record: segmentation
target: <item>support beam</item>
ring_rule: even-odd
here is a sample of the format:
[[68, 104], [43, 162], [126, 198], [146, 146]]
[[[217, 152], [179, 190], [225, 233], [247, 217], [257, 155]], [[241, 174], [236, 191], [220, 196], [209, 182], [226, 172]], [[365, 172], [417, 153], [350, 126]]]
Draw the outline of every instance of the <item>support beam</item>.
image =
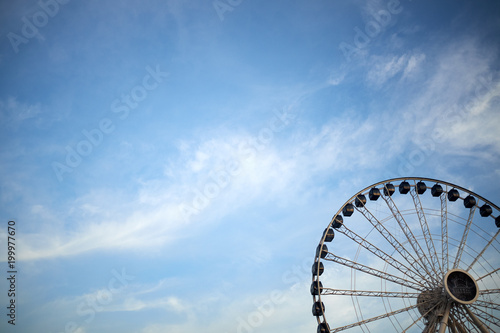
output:
[[472, 320], [476, 326], [481, 332], [482, 333], [490, 333], [489, 329], [485, 326], [483, 322], [481, 322], [467, 306], [464, 306], [465, 309], [468, 315]]
[[439, 333], [445, 333], [448, 326], [450, 310], [451, 310], [452, 302], [448, 302], [447, 304], [440, 323]]

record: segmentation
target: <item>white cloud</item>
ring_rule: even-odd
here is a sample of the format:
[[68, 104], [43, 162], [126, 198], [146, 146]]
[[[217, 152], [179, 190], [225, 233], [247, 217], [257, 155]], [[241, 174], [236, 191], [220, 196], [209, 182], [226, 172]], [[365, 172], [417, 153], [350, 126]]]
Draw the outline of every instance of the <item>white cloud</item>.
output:
[[482, 155], [482, 157], [488, 159], [488, 150], [494, 151], [496, 154], [500, 154], [500, 140], [498, 136], [497, 131], [500, 125], [500, 115], [497, 110], [500, 105], [499, 101], [492, 99], [500, 96], [500, 84], [486, 95], [472, 102], [472, 107], [468, 110], [463, 110], [463, 113], [451, 116], [457, 118], [446, 119], [442, 122], [436, 125], [436, 129], [442, 133], [444, 139], [450, 146], [454, 148], [454, 152], [459, 154], [461, 152], [467, 154], [472, 153], [477, 156]]
[[327, 80], [327, 85], [333, 86], [337, 86], [341, 84], [344, 80], [346, 75], [345, 73], [339, 74], [332, 73], [328, 79]]
[[383, 56], [372, 56], [369, 63], [371, 68], [367, 74], [367, 81], [375, 86], [380, 87], [386, 83], [389, 80], [395, 77], [402, 72], [402, 78], [408, 78], [416, 71], [425, 58], [425, 54], [404, 54], [399, 56], [395, 55]]
[[[308, 282], [285, 287], [281, 289], [268, 290], [259, 294], [243, 296], [229, 300], [224, 299], [211, 304], [213, 311], [207, 312], [205, 308], [199, 306], [197, 301], [190, 304], [190, 310], [193, 314], [191, 320], [176, 324], [159, 322], [149, 324], [140, 331], [143, 333], [170, 332], [184, 332], [202, 327], [206, 333], [217, 332], [243, 332], [255, 330], [261, 332], [274, 332], [279, 331], [286, 327], [293, 327], [298, 331], [314, 330], [317, 325], [314, 317], [310, 316], [311, 299], [308, 289]], [[200, 304], [205, 302], [206, 295], [198, 295]]]
[[[369, 81], [379, 85], [398, 75], [408, 76], [420, 67], [425, 59], [430, 78], [421, 82], [419, 89], [409, 94], [392, 96], [386, 105], [396, 105], [390, 110], [376, 110], [369, 115], [353, 112], [332, 117], [319, 128], [301, 122], [300, 115], [281, 131], [273, 132], [271, 137], [258, 136], [269, 132], [261, 131], [252, 135], [236, 130], [218, 134], [216, 130], [203, 134], [203, 138], [180, 142], [177, 156], [164, 163], [165, 176], [134, 179], [137, 191], [123, 195], [120, 190], [94, 190], [80, 197], [57, 211], [41, 205], [34, 206], [33, 215], [40, 223], [39, 231], [23, 236], [20, 257], [27, 260], [78, 254], [99, 249], [145, 249], [153, 251], [160, 246], [186, 237], [193, 223], [200, 225], [215, 223], [257, 200], [261, 203], [279, 201], [305, 195], [311, 182], [338, 172], [366, 171], [366, 176], [353, 176], [359, 183], [370, 175], [366, 170], [376, 169], [380, 160], [390, 161], [412, 144], [423, 144], [437, 129], [445, 133], [446, 151], [442, 151], [441, 141], [433, 143], [440, 156], [451, 154], [475, 154], [487, 159], [488, 152], [476, 151], [475, 147], [488, 145], [500, 152], [500, 143], [495, 135], [499, 122], [498, 104], [499, 86], [495, 83], [475, 94], [477, 85], [464, 83], [478, 78], [488, 72], [491, 59], [469, 51], [476, 45], [470, 40], [465, 50], [457, 53], [455, 43], [445, 46], [442, 53], [433, 58], [417, 53], [372, 58], [374, 66], [368, 73]], [[451, 123], [442, 115], [449, 115], [453, 107], [469, 101], [470, 109], [463, 121]], [[263, 253], [257, 253], [255, 259], [264, 262], [270, 259]], [[181, 208], [192, 207], [195, 212], [186, 217]], [[77, 225], [63, 225], [67, 220], [79, 220]], [[234, 168], [235, 162], [239, 171], [229, 176], [229, 169]], [[200, 192], [204, 198], [195, 204]], [[292, 108], [301, 108], [299, 101]]]
[[443, 52], [437, 55], [428, 69], [435, 72], [427, 81], [422, 83], [422, 89], [408, 104], [404, 111], [412, 115], [414, 123], [412, 128], [417, 129], [414, 141], [421, 142], [431, 139], [435, 141], [436, 146], [442, 147], [445, 143], [447, 153], [458, 154], [481, 154], [485, 146], [490, 146], [496, 153], [500, 153], [500, 141], [494, 133], [500, 122], [500, 115], [497, 111], [499, 104], [498, 97], [500, 93], [498, 73], [489, 69], [493, 58], [489, 53], [476, 50], [478, 46], [473, 40], [465, 40], [460, 43], [461, 48], [457, 46], [457, 42], [452, 42], [443, 48]]
[[106, 312], [127, 312], [142, 311], [150, 309], [162, 309], [168, 312], [172, 312], [179, 313], [188, 314], [190, 307], [183, 301], [176, 297], [168, 296], [151, 300], [142, 300], [134, 296], [130, 296], [125, 298], [119, 303], [108, 306], [105, 307], [103, 311]]
[[0, 120], [5, 124], [7, 124], [16, 129], [21, 125], [21, 123], [29, 119], [37, 117], [41, 112], [41, 108], [40, 103], [34, 104], [30, 104], [19, 102], [15, 97], [10, 97], [3, 101], [0, 100]]
[[423, 54], [418, 54], [414, 55], [411, 55], [407, 62], [407, 64], [404, 70], [403, 74], [403, 78], [405, 78], [411, 75], [412, 75], [413, 72], [417, 70], [421, 62], [425, 60], [425, 55]]

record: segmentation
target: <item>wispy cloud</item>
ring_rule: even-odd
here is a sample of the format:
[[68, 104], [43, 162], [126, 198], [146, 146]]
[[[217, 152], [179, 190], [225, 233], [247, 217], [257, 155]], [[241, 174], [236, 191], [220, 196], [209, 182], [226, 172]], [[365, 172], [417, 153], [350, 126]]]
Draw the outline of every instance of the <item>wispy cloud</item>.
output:
[[370, 60], [370, 69], [367, 74], [367, 81], [377, 87], [381, 87], [389, 80], [399, 75], [401, 79], [409, 78], [418, 69], [425, 57], [425, 55], [420, 53], [414, 54], [407, 54], [409, 53], [398, 56], [396, 55], [372, 56]]
[[[489, 68], [489, 58], [470, 57], [470, 51], [455, 52], [453, 42], [437, 56], [427, 61], [434, 71], [413, 94], [407, 94], [402, 98], [394, 96], [393, 103], [399, 103], [397, 121], [392, 110], [380, 110], [378, 115], [359, 119], [340, 116], [331, 120], [319, 128], [313, 125], [295, 125], [293, 137], [287, 136], [286, 146], [279, 139], [267, 144], [255, 142], [257, 136], [225, 131], [223, 136], [214, 135], [198, 142], [180, 142], [177, 160], [171, 160], [164, 165], [165, 175], [150, 179], [136, 179], [137, 192], [128, 196], [129, 200], [125, 210], [118, 200], [114, 200], [115, 191], [92, 193], [73, 202], [67, 211], [68, 216], [78, 214], [81, 218], [80, 224], [55, 233], [32, 234], [25, 237], [22, 255], [25, 260], [75, 254], [101, 249], [153, 248], [183, 237], [193, 221], [201, 222], [196, 214], [187, 219], [182, 214], [182, 206], [193, 204], [198, 192], [202, 193], [208, 184], [214, 183], [217, 173], [225, 170], [230, 162], [239, 162], [238, 174], [230, 177], [214, 198], [209, 198], [203, 211], [203, 223], [211, 223], [257, 200], [271, 201], [287, 193], [300, 193], [312, 180], [331, 172], [370, 168], [380, 158], [393, 159], [408, 146], [421, 143], [436, 131], [444, 133], [435, 146], [446, 142], [447, 150], [440, 154], [488, 154], [475, 148], [489, 145], [496, 153], [500, 152], [500, 145], [495, 129], [500, 123], [500, 115], [496, 111], [500, 89], [498, 83], [490, 80], [486, 88], [482, 87], [479, 79]], [[425, 57], [418, 54], [372, 58], [375, 65], [368, 75], [368, 80], [379, 86], [397, 75], [403, 78], [414, 72]], [[33, 212], [44, 220], [55, 215], [48, 207], [35, 206]], [[461, 85], [457, 83], [463, 74], [479, 80], [477, 85]], [[396, 121], [399, 130], [383, 131]], [[461, 114], [458, 109], [465, 101], [468, 106]], [[457, 109], [457, 115], [449, 111]]]
[[17, 130], [23, 122], [36, 117], [42, 112], [40, 103], [31, 104], [20, 102], [14, 97], [10, 97], [5, 100], [0, 100], [0, 120], [4, 126], [13, 128]]
[[[410, 102], [406, 109], [414, 118], [418, 127], [428, 130], [417, 135], [415, 140], [419, 141], [438, 131], [446, 142], [448, 152], [452, 153], [449, 149], [453, 147], [453, 154], [457, 154], [475, 151], [479, 154], [481, 150], [474, 149], [489, 144], [498, 153], [498, 140], [493, 137], [493, 126], [497, 126], [500, 120], [497, 110], [499, 89], [498, 73], [492, 67], [493, 59], [489, 51], [478, 52], [478, 43], [471, 39], [459, 41], [452, 41], [443, 47], [442, 52], [430, 59], [429, 67], [434, 73], [427, 80], [423, 81], [417, 95]], [[457, 43], [461, 44], [462, 48], [457, 48]]]

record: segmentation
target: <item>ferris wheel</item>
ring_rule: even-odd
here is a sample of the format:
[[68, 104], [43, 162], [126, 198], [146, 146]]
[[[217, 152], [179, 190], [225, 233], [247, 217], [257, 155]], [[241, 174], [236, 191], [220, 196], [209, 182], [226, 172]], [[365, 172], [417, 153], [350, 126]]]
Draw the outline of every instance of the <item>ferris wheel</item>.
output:
[[324, 231], [317, 249], [312, 269], [311, 293], [313, 297], [312, 311], [318, 322], [318, 333], [331, 332], [411, 332], [436, 333], [500, 332], [500, 208], [493, 203], [463, 187], [439, 180], [413, 177], [391, 179], [374, 184], [358, 192], [341, 206]]

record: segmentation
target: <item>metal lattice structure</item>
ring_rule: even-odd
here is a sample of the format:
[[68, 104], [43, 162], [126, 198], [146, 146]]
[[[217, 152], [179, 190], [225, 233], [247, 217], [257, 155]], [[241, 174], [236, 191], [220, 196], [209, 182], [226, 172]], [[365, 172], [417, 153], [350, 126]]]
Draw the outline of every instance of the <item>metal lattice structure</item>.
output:
[[500, 211], [499, 207], [467, 189], [450, 183], [434, 179], [409, 177], [391, 179], [374, 184], [358, 192], [340, 207], [325, 230], [316, 251], [312, 272], [313, 315], [318, 318], [318, 333], [347, 331], [360, 332], [416, 332], [431, 333], [500, 332]]

